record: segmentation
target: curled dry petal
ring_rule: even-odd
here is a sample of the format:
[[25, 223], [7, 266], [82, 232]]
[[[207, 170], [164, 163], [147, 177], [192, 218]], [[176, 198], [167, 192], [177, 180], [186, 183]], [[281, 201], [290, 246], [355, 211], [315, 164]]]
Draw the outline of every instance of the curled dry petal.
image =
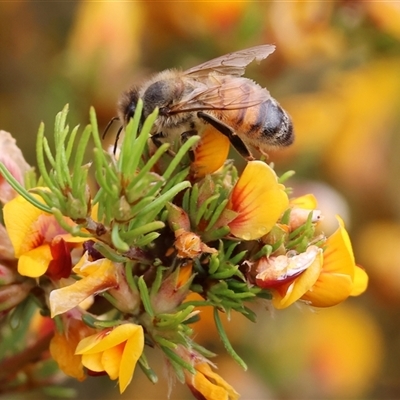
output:
[[258, 261], [256, 278], [257, 286], [267, 289], [268, 288], [274, 288], [291, 281], [304, 271], [312, 264], [316, 257], [322, 250], [315, 246], [309, 246], [306, 252], [290, 257], [286, 255], [282, 255], [275, 257], [263, 257]]
[[177, 249], [178, 257], [183, 258], [189, 258], [193, 259], [199, 256], [203, 253], [208, 253], [212, 254], [217, 252], [217, 250], [208, 246], [202, 242], [199, 236], [192, 232], [188, 232], [182, 229], [179, 229], [175, 231], [176, 240], [175, 243], [175, 248]]
[[90, 268], [91, 273], [85, 276], [81, 279], [72, 284], [59, 289], [53, 290], [50, 294], [49, 298], [51, 314], [52, 317], [63, 313], [77, 306], [83, 301], [91, 296], [105, 291], [118, 285], [118, 277], [116, 272], [114, 263], [107, 259], [101, 259], [91, 263]]
[[298, 277], [288, 284], [273, 289], [273, 304], [275, 308], [280, 309], [285, 308], [292, 304], [299, 299], [312, 288], [320, 275], [323, 262], [323, 256], [322, 249], [312, 246], [313, 249], [309, 252], [311, 257], [305, 257], [304, 260], [307, 260], [307, 268]]

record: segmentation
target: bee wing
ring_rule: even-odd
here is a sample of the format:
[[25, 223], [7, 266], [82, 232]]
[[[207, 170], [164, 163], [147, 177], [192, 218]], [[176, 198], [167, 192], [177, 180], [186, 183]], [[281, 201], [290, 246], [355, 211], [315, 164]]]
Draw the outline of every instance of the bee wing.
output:
[[189, 69], [184, 72], [187, 75], [201, 78], [207, 76], [212, 72], [216, 72], [220, 74], [239, 76], [243, 75], [247, 66], [254, 60], [259, 62], [275, 51], [275, 45], [261, 45], [257, 46], [231, 53], [225, 55], [211, 60]]
[[210, 74], [204, 82], [196, 82], [194, 89], [186, 94], [179, 102], [170, 108], [170, 114], [200, 110], [230, 110], [248, 108], [259, 104], [267, 100], [271, 97], [267, 89], [261, 87], [254, 82], [246, 78], [238, 77], [227, 77], [216, 74]]

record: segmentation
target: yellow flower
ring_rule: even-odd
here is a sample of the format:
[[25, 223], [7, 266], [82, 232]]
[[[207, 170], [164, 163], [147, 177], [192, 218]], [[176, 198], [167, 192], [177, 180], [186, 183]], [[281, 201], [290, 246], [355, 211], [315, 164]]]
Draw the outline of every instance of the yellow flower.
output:
[[[22, 197], [18, 196], [6, 204], [3, 209], [5, 225], [15, 252], [15, 257], [19, 258], [18, 263], [18, 271], [21, 275], [35, 278], [41, 276], [46, 273], [54, 279], [58, 279], [69, 276], [71, 271], [70, 249], [86, 239], [80, 238], [74, 238], [61, 228], [54, 216], [45, 213], [34, 206]], [[35, 194], [31, 195], [40, 201], [41, 197]], [[66, 222], [72, 225], [72, 220], [65, 218]]]
[[67, 286], [52, 291], [49, 296], [50, 308], [52, 317], [72, 309], [91, 296], [115, 287], [118, 285], [118, 279], [117, 266], [111, 261], [105, 258], [94, 261], [90, 261], [86, 252], [79, 262], [72, 270], [83, 278]]
[[255, 240], [260, 238], [270, 231], [289, 204], [288, 198], [283, 185], [278, 183], [277, 177], [273, 169], [265, 163], [261, 161], [250, 161], [247, 165], [232, 191], [227, 208], [237, 213], [237, 215], [232, 221], [228, 223], [232, 235], [245, 240]]
[[311, 194], [307, 194], [294, 199], [291, 199], [290, 202], [291, 209], [289, 222], [288, 224], [291, 231], [295, 230], [306, 222], [309, 217], [309, 214], [312, 213], [312, 222], [315, 223], [322, 220], [322, 215], [320, 210], [316, 210], [317, 205], [317, 201], [315, 197]]
[[350, 240], [342, 220], [338, 217], [339, 227], [336, 232], [329, 237], [326, 243], [326, 248], [324, 252], [322, 270], [320, 275], [310, 291], [309, 291], [301, 298], [316, 307], [326, 307], [338, 304], [343, 301], [349, 296], [358, 296], [366, 290], [368, 283], [368, 276], [365, 271], [356, 265]]
[[206, 362], [201, 362], [194, 365], [196, 372], [195, 376], [187, 372], [185, 375], [187, 385], [197, 399], [215, 400], [234, 400], [239, 398], [239, 394], [223, 379], [211, 369], [210, 365]]
[[303, 273], [302, 273], [293, 280], [278, 287], [272, 289], [274, 306], [279, 309], [287, 307], [298, 300], [302, 300], [315, 307], [327, 307], [335, 305], [343, 301], [350, 296], [357, 296], [365, 291], [368, 283], [368, 276], [361, 268], [356, 265], [349, 237], [342, 220], [338, 217], [339, 223], [339, 227], [333, 235], [326, 240], [324, 253], [320, 252], [315, 252], [315, 256]]
[[144, 334], [142, 326], [131, 323], [126, 323], [113, 328], [103, 330], [99, 333], [92, 335], [81, 340], [76, 349], [75, 354], [82, 355], [82, 364], [91, 371], [98, 372], [106, 372], [112, 380], [119, 379], [119, 383], [120, 393], [123, 393], [132, 379], [136, 364], [142, 353], [144, 348]]

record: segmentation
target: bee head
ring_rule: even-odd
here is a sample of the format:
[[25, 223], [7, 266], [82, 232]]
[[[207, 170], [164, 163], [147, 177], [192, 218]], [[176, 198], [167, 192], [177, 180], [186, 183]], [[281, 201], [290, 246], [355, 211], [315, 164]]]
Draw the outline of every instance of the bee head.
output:
[[127, 91], [122, 95], [118, 105], [119, 115], [120, 121], [125, 127], [133, 116], [136, 110], [137, 104], [139, 98], [138, 94], [138, 90], [136, 88], [132, 88]]
[[176, 96], [175, 84], [169, 80], [165, 79], [156, 81], [149, 86], [145, 91], [143, 96], [144, 106], [144, 115], [146, 116], [153, 112], [156, 107], [158, 107], [160, 116], [168, 116], [168, 112], [169, 108], [173, 101]]

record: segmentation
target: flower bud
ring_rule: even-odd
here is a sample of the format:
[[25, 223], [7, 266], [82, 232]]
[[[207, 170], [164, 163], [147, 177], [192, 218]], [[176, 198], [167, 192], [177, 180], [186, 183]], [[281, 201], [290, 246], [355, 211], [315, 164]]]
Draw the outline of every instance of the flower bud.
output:
[[168, 217], [168, 222], [172, 230], [175, 231], [179, 229], [182, 229], [186, 231], [189, 231], [191, 227], [190, 226], [190, 222], [189, 217], [185, 211], [181, 208], [171, 203], [167, 203]]
[[1, 287], [0, 288], [0, 311], [10, 310], [16, 306], [20, 303], [26, 298], [30, 291], [35, 285], [33, 281], [26, 281], [21, 283], [17, 283]]
[[162, 282], [160, 289], [151, 298], [152, 307], [156, 314], [164, 313], [168, 313], [172, 311], [184, 301], [188, 294], [191, 283], [194, 277], [192, 273], [192, 262], [182, 265], [178, 268]]
[[3, 260], [15, 260], [14, 251], [10, 238], [4, 226], [0, 224], [0, 259]]
[[116, 262], [115, 266], [118, 285], [116, 288], [111, 288], [108, 292], [112, 295], [116, 302], [115, 304], [118, 309], [124, 313], [128, 313], [137, 314], [141, 303], [139, 291], [137, 289], [133, 290], [128, 284], [126, 278], [125, 272], [122, 264], [117, 264]]
[[[6, 167], [11, 174], [19, 183], [23, 184], [24, 179], [24, 175], [30, 168], [29, 164], [26, 163], [21, 151], [16, 144], [16, 140], [7, 131], [0, 130], [0, 160]], [[17, 194], [13, 188], [8, 183], [0, 173], [0, 202], [4, 204], [13, 199]]]
[[122, 196], [119, 200], [118, 207], [119, 208], [113, 212], [115, 212], [116, 220], [121, 221], [128, 221], [131, 217], [131, 207], [127, 200], [125, 196]]
[[82, 189], [84, 192], [84, 199], [73, 197], [71, 193], [68, 194], [67, 215], [69, 215], [72, 220], [76, 221], [82, 220], [83, 222], [89, 213], [90, 196], [90, 192], [88, 186], [86, 185]]
[[8, 267], [0, 263], [0, 286], [3, 286], [11, 284], [17, 281], [18, 274], [15, 270]]

